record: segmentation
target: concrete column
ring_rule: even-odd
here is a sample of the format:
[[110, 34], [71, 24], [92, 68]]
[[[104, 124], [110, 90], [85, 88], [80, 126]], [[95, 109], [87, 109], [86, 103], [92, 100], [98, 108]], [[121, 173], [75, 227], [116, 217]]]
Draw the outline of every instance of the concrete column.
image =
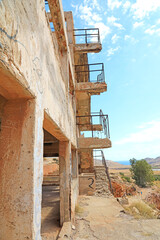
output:
[[60, 225], [62, 226], [64, 222], [66, 222], [70, 221], [70, 202], [69, 198], [70, 192], [70, 166], [71, 148], [71, 144], [68, 140], [68, 142], [59, 142], [59, 165], [60, 183]]
[[79, 185], [78, 168], [78, 151], [75, 149], [73, 149], [72, 152], [72, 171], [71, 188], [71, 220], [72, 224], [75, 224], [75, 209], [77, 202], [79, 194]]
[[40, 235], [41, 207], [41, 184], [42, 180], [41, 178], [43, 166], [42, 156], [43, 152], [42, 114], [40, 117], [40, 112], [36, 113], [35, 100], [21, 100], [7, 101], [3, 107], [1, 128], [0, 137], [0, 212], [0, 239], [2, 240], [11, 239], [18, 240], [22, 239], [37, 240], [41, 239]]
[[72, 152], [72, 178], [77, 178], [78, 176], [78, 151], [75, 149], [73, 149]]

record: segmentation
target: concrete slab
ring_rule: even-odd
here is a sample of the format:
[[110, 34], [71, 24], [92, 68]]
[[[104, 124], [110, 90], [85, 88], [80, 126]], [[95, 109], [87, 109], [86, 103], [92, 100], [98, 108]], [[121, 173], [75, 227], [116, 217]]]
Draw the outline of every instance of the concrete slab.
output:
[[79, 207], [80, 211], [76, 216], [76, 230], [72, 231], [72, 239], [79, 240], [117, 240], [115, 239], [122, 240], [159, 240], [160, 232], [159, 219], [143, 219], [139, 220], [135, 219], [131, 216], [124, 213], [124, 210], [114, 197], [106, 198], [90, 196], [79, 196]]

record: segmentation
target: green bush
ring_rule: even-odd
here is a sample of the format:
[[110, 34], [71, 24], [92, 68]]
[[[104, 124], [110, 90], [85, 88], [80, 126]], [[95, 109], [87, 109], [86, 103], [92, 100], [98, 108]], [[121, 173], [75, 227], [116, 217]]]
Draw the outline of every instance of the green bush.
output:
[[123, 176], [124, 176], [124, 173], [120, 172], [120, 175]]
[[155, 181], [160, 181], [160, 175], [155, 175], [153, 176], [154, 180]]
[[141, 187], [145, 187], [147, 184], [151, 184], [153, 181], [154, 180], [153, 173], [151, 166], [145, 161], [147, 160], [142, 160], [144, 159], [138, 161], [135, 159], [130, 159], [130, 162], [131, 166], [130, 170], [132, 174], [132, 178], [135, 179], [137, 185]]
[[130, 177], [124, 176], [124, 178], [127, 182], [131, 182], [131, 181]]
[[130, 177], [125, 176], [124, 173], [120, 172], [120, 173], [122, 180], [129, 182], [131, 182], [131, 181]]

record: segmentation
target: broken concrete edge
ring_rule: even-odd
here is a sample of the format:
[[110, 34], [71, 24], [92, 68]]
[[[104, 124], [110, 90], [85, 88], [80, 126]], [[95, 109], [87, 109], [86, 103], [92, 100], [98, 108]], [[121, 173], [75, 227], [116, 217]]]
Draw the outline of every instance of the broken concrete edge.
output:
[[57, 239], [60, 240], [66, 239], [66, 237], [69, 238], [71, 236], [72, 224], [71, 222], [64, 222], [60, 232]]

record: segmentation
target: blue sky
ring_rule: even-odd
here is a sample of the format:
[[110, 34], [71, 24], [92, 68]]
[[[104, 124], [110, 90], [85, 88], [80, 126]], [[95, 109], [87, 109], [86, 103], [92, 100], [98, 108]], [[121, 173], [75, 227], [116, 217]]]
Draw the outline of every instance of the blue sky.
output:
[[117, 161], [122, 160], [128, 160], [131, 158], [141, 159], [147, 157], [155, 157], [160, 156], [160, 13], [160, 0], [96, 0], [63, 0], [63, 9], [66, 11], [73, 11], [75, 28], [85, 28], [96, 27], [100, 28], [101, 39], [103, 50], [97, 54], [89, 54], [89, 63], [99, 62], [103, 62], [105, 66], [105, 76], [108, 87], [108, 91], [98, 96], [92, 96], [92, 111], [98, 111], [102, 109], [104, 113], [109, 115], [111, 139], [113, 148], [104, 150], [106, 159]]

